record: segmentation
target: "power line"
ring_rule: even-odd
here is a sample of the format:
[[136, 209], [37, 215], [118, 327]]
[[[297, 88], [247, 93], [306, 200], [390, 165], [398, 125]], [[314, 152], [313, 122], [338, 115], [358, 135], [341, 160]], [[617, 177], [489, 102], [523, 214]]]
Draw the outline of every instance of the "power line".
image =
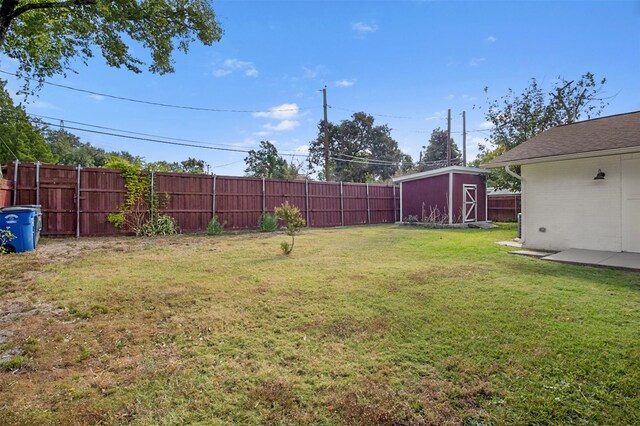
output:
[[[263, 110], [253, 110], [231, 109], [214, 108], [198, 107], [163, 103], [143, 100], [108, 94], [93, 91], [60, 84], [47, 81], [43, 81], [44, 84], [56, 87], [83, 93], [124, 101], [149, 105], [171, 108], [191, 110], [197, 111], [214, 112], [239, 113], [262, 113], [285, 112], [293, 112], [311, 109], [309, 108], [290, 108]], [[0, 73], [13, 76], [17, 78], [23, 78], [27, 80], [34, 80], [27, 77], [21, 77], [16, 74], [4, 70], [0, 70]]]
[[[148, 142], [170, 145], [189, 147], [196, 148], [230, 152], [249, 153], [249, 150], [247, 150], [236, 148], [227, 148], [215, 146], [198, 144], [199, 143], [189, 143], [170, 141], [137, 136], [131, 136], [96, 130], [92, 130], [69, 126], [64, 126], [68, 129], [91, 133], [104, 135], [126, 139], [130, 139]], [[44, 122], [42, 123], [54, 127], [59, 127], [59, 124]], [[307, 157], [306, 155], [296, 154], [291, 154], [287, 153], [287, 155], [302, 157]]]

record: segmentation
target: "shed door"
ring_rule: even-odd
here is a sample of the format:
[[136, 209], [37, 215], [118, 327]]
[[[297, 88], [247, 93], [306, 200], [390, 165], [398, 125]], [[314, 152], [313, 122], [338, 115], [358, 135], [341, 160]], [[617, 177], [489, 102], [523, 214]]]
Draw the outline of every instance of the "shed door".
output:
[[473, 222], [477, 221], [477, 186], [474, 184], [464, 184], [463, 187], [463, 202], [464, 222]]
[[640, 158], [622, 160], [622, 251], [633, 252], [640, 252]]

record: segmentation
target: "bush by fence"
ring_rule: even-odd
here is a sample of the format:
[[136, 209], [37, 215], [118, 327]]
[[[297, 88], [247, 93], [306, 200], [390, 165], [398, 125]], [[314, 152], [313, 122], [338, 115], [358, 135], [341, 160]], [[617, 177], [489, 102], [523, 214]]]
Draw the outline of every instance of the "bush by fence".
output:
[[[214, 213], [221, 222], [227, 221], [226, 229], [252, 229], [257, 227], [258, 219], [263, 211], [272, 211], [286, 200], [300, 209], [308, 226], [321, 227], [364, 224], [391, 223], [399, 220], [399, 190], [393, 185], [306, 181], [302, 180], [287, 181], [283, 180], [154, 172], [152, 189], [159, 194], [168, 194], [168, 201], [161, 211], [175, 218], [180, 228], [185, 232], [205, 231]], [[43, 236], [97, 236], [114, 235], [122, 233], [107, 221], [107, 214], [117, 211], [126, 193], [123, 179], [117, 170], [28, 163], [18, 163], [17, 179], [15, 183], [15, 204], [41, 204], [43, 216]], [[7, 165], [4, 176], [14, 179], [16, 163]], [[4, 194], [0, 188], [0, 198]]]

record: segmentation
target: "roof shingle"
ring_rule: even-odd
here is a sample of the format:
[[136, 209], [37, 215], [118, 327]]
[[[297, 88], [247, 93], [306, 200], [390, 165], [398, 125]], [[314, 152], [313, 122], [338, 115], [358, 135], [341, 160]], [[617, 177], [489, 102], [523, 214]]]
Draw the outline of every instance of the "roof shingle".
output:
[[483, 166], [488, 167], [498, 167], [508, 165], [514, 165], [535, 160], [543, 161], [551, 157], [590, 153], [597, 153], [601, 151], [638, 147], [640, 152], [640, 111], [598, 118], [552, 128], [513, 148]]

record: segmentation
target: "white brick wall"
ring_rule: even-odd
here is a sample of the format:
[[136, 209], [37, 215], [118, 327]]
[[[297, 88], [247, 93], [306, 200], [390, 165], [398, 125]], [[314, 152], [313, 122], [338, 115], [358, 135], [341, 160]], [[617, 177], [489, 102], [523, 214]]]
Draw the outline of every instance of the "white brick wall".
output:
[[[525, 247], [550, 250], [562, 250], [573, 248], [614, 251], [621, 251], [621, 160], [632, 156], [611, 156], [523, 165], [522, 174], [524, 181], [523, 208], [523, 238]], [[599, 168], [607, 174], [604, 180], [593, 180]], [[546, 232], [542, 232], [539, 228], [546, 228]]]

